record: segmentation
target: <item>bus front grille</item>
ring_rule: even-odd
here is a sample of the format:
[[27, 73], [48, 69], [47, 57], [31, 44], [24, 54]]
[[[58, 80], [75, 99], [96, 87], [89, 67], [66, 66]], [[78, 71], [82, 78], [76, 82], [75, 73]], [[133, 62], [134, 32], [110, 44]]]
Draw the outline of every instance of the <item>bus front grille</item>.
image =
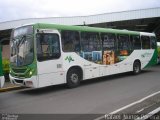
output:
[[16, 73], [25, 73], [26, 71], [26, 69], [18, 69], [12, 68], [12, 70]]
[[23, 84], [23, 80], [14, 79], [16, 83], [19, 83]]
[[21, 78], [25, 78], [25, 74], [22, 75], [18, 74], [14, 74], [14, 77]]

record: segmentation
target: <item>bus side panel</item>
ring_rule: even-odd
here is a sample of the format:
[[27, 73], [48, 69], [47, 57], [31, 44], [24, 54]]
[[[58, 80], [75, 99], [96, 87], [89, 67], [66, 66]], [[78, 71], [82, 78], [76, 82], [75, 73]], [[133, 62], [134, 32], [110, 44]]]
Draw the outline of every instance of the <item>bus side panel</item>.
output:
[[127, 56], [129, 57], [125, 60], [121, 62], [127, 65], [122, 66], [127, 70], [125, 71], [132, 71], [133, 69], [133, 64], [135, 60], [140, 60], [141, 64], [141, 69], [145, 68], [145, 67], [150, 61], [154, 53], [154, 50], [151, 49], [147, 50], [134, 50], [130, 56]]
[[54, 60], [50, 60], [41, 62], [37, 62], [38, 73], [39, 87], [43, 87], [52, 85], [61, 84], [65, 82], [64, 80], [65, 78], [64, 72], [62, 68], [62, 62], [61, 57], [60, 59]]
[[99, 64], [96, 64], [92, 62], [86, 60], [81, 57], [77, 54], [73, 52], [69, 53], [64, 53], [63, 60], [63, 65], [65, 66], [63, 66], [65, 73], [66, 71], [66, 75], [67, 77], [67, 73], [70, 68], [74, 66], [78, 66], [82, 69], [83, 73], [83, 80], [93, 78], [99, 77], [100, 75], [99, 76], [100, 71], [99, 68]]
[[158, 52], [157, 50], [154, 50], [154, 53], [151, 59], [145, 67], [145, 68], [148, 67], [152, 66], [157, 64]]
[[104, 76], [111, 75], [119, 73], [130, 72], [128, 71], [133, 71], [133, 64], [135, 60], [140, 60], [142, 69], [148, 64], [152, 57], [154, 52], [154, 50], [150, 50], [152, 49], [148, 50], [134, 50], [127, 58], [120, 62], [113, 64], [109, 65], [97, 64], [93, 62], [86, 60], [78, 55], [79, 54], [73, 53], [64, 53], [63, 63], [64, 67], [64, 72], [65, 70], [67, 74], [68, 69], [72, 67], [73, 66], [80, 66], [83, 70], [83, 78], [84, 80], [87, 79], [99, 77]]

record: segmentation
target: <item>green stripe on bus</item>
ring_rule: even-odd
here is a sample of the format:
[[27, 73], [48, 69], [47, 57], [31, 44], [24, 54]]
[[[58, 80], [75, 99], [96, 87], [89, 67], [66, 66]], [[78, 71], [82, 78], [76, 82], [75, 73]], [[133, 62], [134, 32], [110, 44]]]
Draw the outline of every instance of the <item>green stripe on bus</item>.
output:
[[155, 50], [151, 59], [149, 62], [144, 68], [146, 68], [157, 64], [157, 58], [158, 52], [159, 51]]

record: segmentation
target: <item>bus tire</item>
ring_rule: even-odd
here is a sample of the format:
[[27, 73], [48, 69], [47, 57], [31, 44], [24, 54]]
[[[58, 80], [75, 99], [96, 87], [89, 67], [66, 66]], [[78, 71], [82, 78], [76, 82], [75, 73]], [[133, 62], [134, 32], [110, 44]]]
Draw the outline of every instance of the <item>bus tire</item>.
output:
[[141, 65], [140, 61], [135, 61], [133, 65], [133, 74], [136, 75], [140, 73], [141, 71]]
[[80, 82], [82, 77], [79, 70], [74, 68], [73, 68], [69, 70], [67, 74], [67, 87], [70, 88], [74, 88], [80, 85]]

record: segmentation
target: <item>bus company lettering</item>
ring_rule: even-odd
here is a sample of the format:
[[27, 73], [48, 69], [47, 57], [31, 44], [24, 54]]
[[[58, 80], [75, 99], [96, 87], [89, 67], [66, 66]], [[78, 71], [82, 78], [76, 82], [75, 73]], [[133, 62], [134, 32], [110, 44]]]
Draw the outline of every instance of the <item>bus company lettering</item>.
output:
[[151, 53], [145, 53], [141, 55], [142, 58], [149, 57], [153, 54]]

